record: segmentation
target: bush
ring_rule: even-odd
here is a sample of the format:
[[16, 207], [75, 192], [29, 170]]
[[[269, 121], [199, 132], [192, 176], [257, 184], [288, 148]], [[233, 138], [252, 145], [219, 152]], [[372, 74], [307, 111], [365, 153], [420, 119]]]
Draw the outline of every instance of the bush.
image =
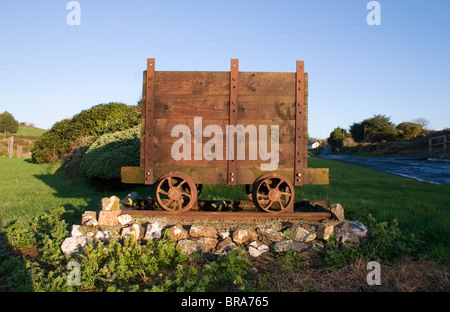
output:
[[70, 154], [71, 148], [74, 141], [80, 138], [89, 136], [98, 137], [106, 133], [111, 133], [128, 129], [140, 124], [140, 108], [136, 106], [131, 106], [121, 103], [110, 103], [108, 104], [100, 104], [95, 106], [76, 115], [71, 119], [66, 119], [54, 124], [53, 127], [36, 141], [32, 150], [32, 161], [38, 163], [56, 162], [63, 159], [66, 155]]
[[403, 122], [396, 126], [397, 130], [400, 138], [405, 139], [410, 139], [415, 138], [423, 134], [423, 128], [418, 124], [411, 122]]
[[348, 135], [345, 129], [338, 127], [339, 128], [335, 128], [330, 134], [329, 138], [327, 139], [333, 150], [333, 151], [337, 151], [343, 147], [344, 139], [349, 136]]
[[123, 131], [110, 134], [105, 134], [101, 136], [93, 143], [91, 145], [84, 155], [80, 168], [81, 174], [90, 179], [112, 180], [120, 178], [120, 168], [123, 166], [139, 166], [140, 157], [140, 126], [136, 126], [136, 127]]

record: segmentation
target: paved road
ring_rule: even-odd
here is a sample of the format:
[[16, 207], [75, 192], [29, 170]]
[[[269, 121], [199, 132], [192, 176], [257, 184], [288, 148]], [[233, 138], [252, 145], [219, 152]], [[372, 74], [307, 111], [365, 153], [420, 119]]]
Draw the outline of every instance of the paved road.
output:
[[429, 161], [415, 158], [397, 157], [364, 157], [341, 155], [320, 155], [319, 157], [331, 160], [334, 160], [366, 167], [383, 172], [427, 182], [437, 184], [450, 185], [450, 163]]

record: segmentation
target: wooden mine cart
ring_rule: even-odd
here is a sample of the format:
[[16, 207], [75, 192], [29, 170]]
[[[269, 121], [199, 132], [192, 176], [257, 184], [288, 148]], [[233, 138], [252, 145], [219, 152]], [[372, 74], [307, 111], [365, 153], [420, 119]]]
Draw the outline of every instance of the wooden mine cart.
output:
[[308, 77], [304, 70], [304, 61], [296, 61], [296, 71], [292, 73], [270, 72], [240, 72], [238, 59], [231, 59], [231, 72], [177, 71], [155, 71], [155, 59], [148, 59], [143, 81], [140, 162], [140, 167], [121, 167], [121, 178], [123, 183], [154, 185], [157, 204], [165, 210], [173, 212], [187, 211], [197, 203], [198, 189], [203, 184], [244, 185], [256, 207], [267, 212], [293, 212], [294, 187], [309, 184], [329, 184], [328, 169], [307, 168], [307, 119]]

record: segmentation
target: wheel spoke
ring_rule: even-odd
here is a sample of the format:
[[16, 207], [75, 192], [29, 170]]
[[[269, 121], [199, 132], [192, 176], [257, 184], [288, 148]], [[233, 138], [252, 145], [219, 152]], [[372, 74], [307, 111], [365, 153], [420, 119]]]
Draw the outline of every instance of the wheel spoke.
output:
[[271, 181], [268, 179], [264, 181], [264, 184], [266, 184], [266, 187], [268, 188], [268, 192], [269, 191], [273, 189], [269, 186], [268, 181]]

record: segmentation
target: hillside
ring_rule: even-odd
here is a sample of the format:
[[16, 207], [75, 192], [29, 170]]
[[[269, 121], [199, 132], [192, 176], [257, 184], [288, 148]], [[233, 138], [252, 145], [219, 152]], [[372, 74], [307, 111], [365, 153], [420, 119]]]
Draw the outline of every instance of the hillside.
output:
[[44, 133], [48, 130], [27, 126], [20, 125], [17, 133], [13, 134], [7, 133], [6, 136], [3, 132], [0, 137], [0, 157], [8, 157], [8, 138], [12, 136], [14, 137], [14, 156], [17, 157], [17, 146], [22, 146], [22, 153], [21, 158], [27, 158], [31, 157], [31, 150], [35, 141]]

